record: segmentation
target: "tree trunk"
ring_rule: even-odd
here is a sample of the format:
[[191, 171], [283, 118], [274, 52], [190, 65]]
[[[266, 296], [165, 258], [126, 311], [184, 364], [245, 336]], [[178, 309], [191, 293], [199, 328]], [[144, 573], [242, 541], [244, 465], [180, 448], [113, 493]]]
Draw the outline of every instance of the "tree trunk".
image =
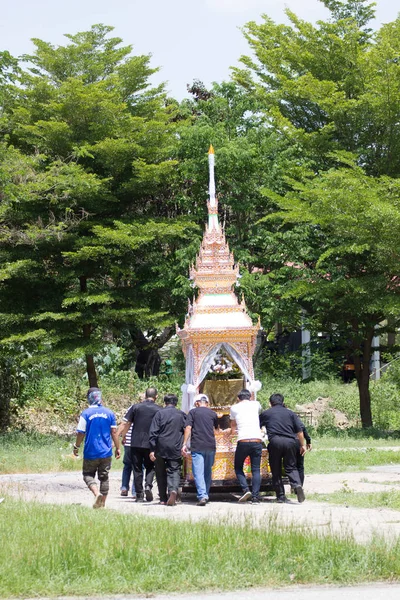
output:
[[362, 427], [365, 428], [369, 428], [373, 426], [371, 407], [371, 400], [369, 387], [370, 379], [370, 375], [369, 368], [371, 356], [371, 345], [374, 334], [374, 330], [373, 328], [368, 331], [367, 335], [362, 344], [362, 358], [357, 350], [354, 355], [355, 373], [359, 392], [360, 412]]
[[[85, 354], [87, 374], [88, 377], [89, 387], [98, 387], [97, 373], [95, 367], [94, 358], [92, 354]], [[85, 341], [89, 341], [91, 334], [91, 324], [83, 324], [83, 337]], [[84, 276], [80, 276], [80, 291], [84, 293], [87, 292], [87, 278]]]
[[140, 379], [147, 378], [153, 376], [158, 376], [161, 363], [161, 358], [159, 354], [159, 349], [163, 347], [168, 340], [172, 337], [174, 330], [174, 326], [170, 326], [164, 328], [160, 334], [148, 339], [140, 329], [131, 329], [130, 333], [137, 350], [135, 370]]

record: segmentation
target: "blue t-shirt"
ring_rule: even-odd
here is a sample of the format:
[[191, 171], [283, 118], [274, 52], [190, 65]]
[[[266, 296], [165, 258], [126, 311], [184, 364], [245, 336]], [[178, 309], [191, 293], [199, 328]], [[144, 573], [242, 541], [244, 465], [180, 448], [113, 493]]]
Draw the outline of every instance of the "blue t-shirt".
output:
[[102, 458], [107, 458], [112, 456], [112, 447], [111, 428], [116, 427], [116, 419], [114, 413], [109, 409], [100, 405], [93, 405], [84, 410], [81, 414], [76, 432], [85, 433], [85, 438], [84, 451], [83, 455], [84, 459], [92, 460]]

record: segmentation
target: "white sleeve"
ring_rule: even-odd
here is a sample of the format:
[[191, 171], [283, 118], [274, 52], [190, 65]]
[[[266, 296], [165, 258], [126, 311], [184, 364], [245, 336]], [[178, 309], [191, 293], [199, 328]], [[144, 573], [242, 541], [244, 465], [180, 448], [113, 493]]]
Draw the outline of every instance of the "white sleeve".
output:
[[262, 412], [262, 408], [261, 404], [257, 401], [258, 407], [258, 413], [260, 414]]
[[79, 420], [77, 428], [77, 432], [84, 433], [86, 432], [86, 421], [82, 415], [81, 415]]
[[234, 407], [231, 407], [230, 412], [230, 420], [236, 420], [236, 416], [235, 412]]

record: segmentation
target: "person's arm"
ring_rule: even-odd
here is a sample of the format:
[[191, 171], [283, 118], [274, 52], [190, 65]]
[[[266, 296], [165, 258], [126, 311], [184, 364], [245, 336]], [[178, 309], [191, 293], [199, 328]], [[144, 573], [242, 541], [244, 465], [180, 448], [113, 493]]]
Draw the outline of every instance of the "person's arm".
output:
[[191, 425], [187, 425], [185, 428], [184, 433], [184, 438], [183, 442], [182, 451], [183, 456], [186, 456], [188, 452], [187, 445], [187, 443], [191, 435], [192, 427]]
[[130, 421], [123, 421], [119, 426], [116, 432], [119, 438], [120, 437], [124, 438], [129, 429], [132, 424]]
[[115, 446], [115, 459], [119, 459], [121, 455], [120, 446], [120, 442], [117, 427], [112, 426], [111, 429], [111, 436]]
[[149, 440], [150, 452], [149, 456], [153, 463], [156, 459], [155, 453], [160, 427], [160, 422], [159, 416], [161, 411], [158, 411], [154, 416], [150, 427], [149, 436]]
[[236, 434], [237, 426], [236, 420], [232, 419], [230, 419], [230, 428], [231, 436], [234, 436]]
[[303, 425], [303, 432], [306, 443], [306, 449], [309, 451], [313, 450], [312, 449], [311, 438], [304, 424]]
[[73, 454], [76, 456], [78, 456], [79, 452], [79, 448], [85, 436], [85, 433], [83, 432], [78, 431], [76, 436], [76, 440], [73, 447]]
[[297, 432], [297, 434], [300, 444], [300, 454], [303, 456], [306, 452], [307, 448], [306, 447], [306, 443], [303, 432], [301, 431]]

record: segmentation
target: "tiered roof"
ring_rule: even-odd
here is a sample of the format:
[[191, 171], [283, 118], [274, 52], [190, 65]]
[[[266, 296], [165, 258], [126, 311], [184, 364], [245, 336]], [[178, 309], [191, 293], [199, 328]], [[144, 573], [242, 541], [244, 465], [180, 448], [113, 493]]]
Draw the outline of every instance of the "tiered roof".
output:
[[240, 339], [250, 337], [253, 343], [260, 325], [253, 326], [252, 321], [247, 313], [244, 299], [240, 304], [233, 289], [239, 278], [239, 266], [235, 264], [233, 254], [231, 253], [218, 219], [218, 201], [215, 195], [214, 170], [214, 151], [211, 145], [209, 152], [210, 176], [208, 211], [208, 224], [205, 230], [201, 246], [195, 264], [190, 270], [190, 276], [194, 285], [199, 291], [199, 296], [190, 303], [188, 312], [183, 330], [178, 330], [178, 335], [183, 339], [193, 336], [197, 337], [203, 332], [220, 332], [221, 341], [223, 341], [223, 332], [236, 331], [241, 333]]

